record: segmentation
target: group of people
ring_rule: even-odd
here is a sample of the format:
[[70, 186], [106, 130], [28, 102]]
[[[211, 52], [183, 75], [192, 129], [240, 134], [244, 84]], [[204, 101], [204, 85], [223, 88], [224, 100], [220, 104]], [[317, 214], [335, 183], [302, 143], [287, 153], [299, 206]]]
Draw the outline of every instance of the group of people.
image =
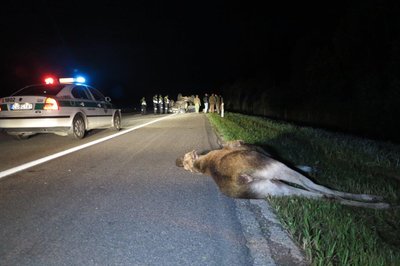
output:
[[[209, 96], [206, 92], [202, 100], [204, 105], [203, 112], [204, 113], [215, 113], [215, 112], [219, 114], [223, 111], [223, 99], [222, 95], [220, 95], [213, 93]], [[196, 95], [194, 99], [195, 108], [195, 112], [198, 113], [200, 112], [200, 107], [202, 103], [198, 95]]]
[[[167, 95], [163, 97], [160, 93], [160, 95], [158, 95], [157, 94], [153, 96], [153, 104], [154, 114], [163, 114], [163, 113], [167, 114], [170, 112], [170, 108], [173, 103], [173, 100], [170, 100], [168, 95]], [[145, 98], [144, 96], [141, 100], [141, 114], [147, 114], [147, 103]]]
[[[193, 101], [195, 108], [195, 112], [198, 113], [200, 112], [200, 107], [204, 105], [202, 112], [205, 113], [217, 113], [223, 116], [224, 104], [222, 95], [220, 95], [213, 93], [209, 96], [206, 92], [201, 101], [198, 94], [194, 97]], [[161, 94], [157, 95], [157, 94], [153, 96], [153, 106], [154, 114], [167, 114], [171, 112], [171, 108], [175, 102], [172, 99], [170, 100], [168, 95], [164, 96], [164, 98]], [[147, 114], [147, 102], [144, 96], [141, 100], [141, 114]], [[187, 109], [187, 107], [184, 108]]]

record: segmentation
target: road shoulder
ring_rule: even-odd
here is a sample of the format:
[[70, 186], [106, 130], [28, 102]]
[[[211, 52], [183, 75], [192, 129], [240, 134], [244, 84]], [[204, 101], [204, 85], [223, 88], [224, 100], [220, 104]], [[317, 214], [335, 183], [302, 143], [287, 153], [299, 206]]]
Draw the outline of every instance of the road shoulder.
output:
[[254, 265], [258, 266], [265, 265], [308, 265], [304, 255], [300, 248], [296, 245], [280, 223], [273, 211], [273, 210], [265, 200], [249, 200], [235, 199], [237, 214], [243, 230], [242, 230], [246, 240], [246, 244], [254, 260]]

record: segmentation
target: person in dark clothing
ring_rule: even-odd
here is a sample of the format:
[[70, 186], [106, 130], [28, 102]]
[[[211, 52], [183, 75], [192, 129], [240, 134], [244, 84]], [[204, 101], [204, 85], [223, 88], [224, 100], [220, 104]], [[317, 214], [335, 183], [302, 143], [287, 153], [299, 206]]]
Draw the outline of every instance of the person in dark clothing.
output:
[[215, 112], [215, 108], [216, 100], [215, 94], [211, 94], [211, 96], [209, 98], [209, 106], [210, 104], [209, 111], [210, 113], [214, 113]]
[[159, 96], [158, 102], [159, 110], [160, 114], [163, 114], [163, 98], [161, 94]]
[[217, 94], [215, 94], [216, 102], [216, 111], [219, 115], [220, 113], [221, 107], [220, 109], [221, 101], [220, 96]]

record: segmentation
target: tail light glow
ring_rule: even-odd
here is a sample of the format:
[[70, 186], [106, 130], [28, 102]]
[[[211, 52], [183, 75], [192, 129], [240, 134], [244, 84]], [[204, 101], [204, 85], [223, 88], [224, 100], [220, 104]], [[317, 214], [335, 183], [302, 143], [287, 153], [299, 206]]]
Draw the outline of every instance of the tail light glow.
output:
[[59, 106], [57, 101], [55, 99], [51, 98], [49, 98], [49, 97], [45, 99], [45, 103], [43, 109], [46, 110], [59, 110]]

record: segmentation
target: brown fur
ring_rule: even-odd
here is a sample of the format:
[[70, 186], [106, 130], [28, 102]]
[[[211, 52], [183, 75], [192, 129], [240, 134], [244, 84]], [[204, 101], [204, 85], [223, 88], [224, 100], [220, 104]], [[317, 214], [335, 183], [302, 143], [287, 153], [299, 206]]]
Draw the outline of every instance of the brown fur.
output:
[[323, 198], [327, 198], [335, 200], [345, 205], [380, 209], [390, 207], [389, 204], [382, 202], [374, 202], [382, 199], [378, 196], [365, 194], [355, 194], [332, 190], [326, 187], [316, 184], [300, 173], [290, 168], [284, 164], [270, 157], [268, 153], [258, 146], [246, 144], [242, 141], [233, 141], [224, 145], [222, 149], [211, 151], [204, 155], [198, 155], [196, 151], [189, 152], [176, 160], [176, 165], [182, 167], [186, 170], [196, 173], [200, 173], [212, 177], [218, 186], [221, 192], [230, 197], [237, 198], [264, 198], [268, 196], [298, 196], [317, 199]]

